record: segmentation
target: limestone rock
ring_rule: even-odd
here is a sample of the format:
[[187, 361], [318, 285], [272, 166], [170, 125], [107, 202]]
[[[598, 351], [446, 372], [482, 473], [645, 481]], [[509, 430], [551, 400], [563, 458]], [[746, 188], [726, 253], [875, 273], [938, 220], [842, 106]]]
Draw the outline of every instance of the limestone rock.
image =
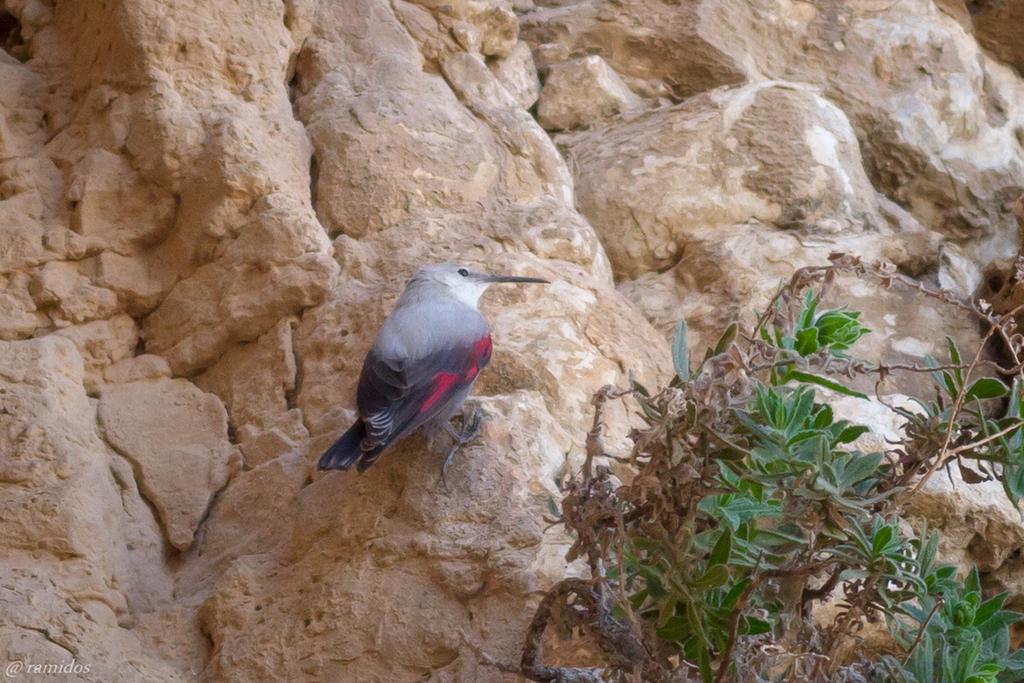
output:
[[[158, 525], [139, 494], [129, 467], [97, 436], [94, 410], [82, 387], [82, 362], [71, 340], [53, 335], [41, 339], [0, 343], [0, 477], [4, 491], [0, 503], [0, 613], [0, 642], [8, 662], [57, 663], [76, 662], [91, 669], [74, 677], [83, 680], [135, 681], [139, 678], [188, 681], [181, 671], [157, 656], [130, 626], [143, 615], [156, 615], [171, 598], [174, 584], [162, 560], [164, 549]], [[167, 626], [167, 636], [179, 630]]]
[[118, 304], [117, 296], [113, 291], [93, 285], [85, 276], [81, 275], [76, 263], [63, 261], [51, 261], [43, 266], [36, 274], [30, 285], [30, 291], [36, 304], [47, 312], [53, 324], [60, 327], [108, 317], [117, 312]]
[[529, 170], [522, 168], [514, 175], [507, 178], [508, 190], [520, 201], [554, 195], [567, 202], [572, 198], [572, 183], [564, 163], [550, 139], [531, 117], [517, 106], [516, 102], [496, 80], [480, 59], [468, 54], [456, 54], [445, 59], [441, 66], [443, 73], [464, 106], [486, 124], [504, 161], [519, 164], [519, 158], [531, 160]]
[[980, 268], [955, 244], [943, 244], [941, 252], [937, 277], [939, 285], [944, 289], [963, 299], [969, 299], [977, 293], [982, 283], [983, 274]]
[[[512, 606], [512, 595], [525, 596], [563, 570], [564, 542], [545, 541], [540, 516], [570, 437], [545, 411], [539, 393], [517, 392], [482, 402], [484, 439], [461, 454], [450, 474], [462, 489], [461, 496], [438, 495], [440, 460], [422, 451], [422, 441], [399, 448], [361, 477], [323, 476], [291, 499], [283, 466], [272, 462], [245, 475], [267, 479], [261, 490], [276, 492], [270, 501], [255, 488], [231, 505], [232, 553], [242, 556], [228, 570], [201, 611], [205, 630], [211, 635], [216, 653], [211, 674], [221, 680], [254, 680], [269, 676], [322, 678], [336, 680], [404, 680], [410, 677], [409, 664], [442, 669], [455, 680], [501, 680], [501, 675], [481, 665], [472, 649], [478, 645], [502, 660], [515, 660], [530, 610]], [[285, 564], [250, 554], [242, 533], [259, 533], [260, 525], [241, 524], [250, 515], [294, 520], [277, 534]], [[272, 630], [291, 644], [288, 654], [262, 647]], [[381, 650], [405, 653], [399, 658], [379, 657]], [[333, 624], [350, 624], [341, 638]], [[395, 593], [417, 597], [395, 603]]]
[[159, 188], [144, 183], [125, 158], [102, 150], [90, 150], [75, 170], [77, 174], [68, 189], [68, 197], [75, 209], [72, 224], [76, 232], [99, 238], [117, 251], [126, 251], [135, 245], [143, 246], [161, 241], [171, 229], [176, 206], [172, 196]]
[[680, 99], [715, 87], [741, 83], [746, 79], [742, 54], [725, 52], [715, 31], [719, 26], [712, 21], [715, 3], [695, 2], [672, 4], [654, 0], [641, 0], [623, 4], [610, 0], [581, 0], [555, 3], [529, 12], [522, 17], [522, 37], [536, 48], [545, 44], [549, 49], [537, 52], [538, 64], [543, 71], [557, 62], [596, 54], [608, 62], [615, 71], [623, 76], [662, 83], [666, 92]]
[[[954, 307], [899, 287], [885, 288], [874, 281], [848, 277], [838, 278], [825, 301], [832, 306], [848, 306], [850, 310], [861, 311], [863, 321], [872, 331], [858, 342], [855, 348], [857, 356], [876, 362], [921, 364], [927, 356], [946, 359], [948, 355], [945, 336], [953, 338], [966, 355], [972, 353], [981, 342], [977, 322]], [[934, 394], [931, 377], [921, 373], [914, 373], [891, 378], [879, 388], [883, 393], [896, 392], [920, 396], [930, 396]], [[873, 389], [873, 379], [865, 377], [859, 387], [867, 393]], [[933, 288], [938, 288], [935, 281], [929, 280], [925, 283]], [[942, 336], [933, 333], [937, 328], [942, 330]]]
[[763, 82], [694, 98], [681, 105], [607, 123], [593, 130], [559, 137], [576, 170], [579, 207], [601, 235], [617, 275], [633, 278], [646, 271], [663, 271], [685, 258], [692, 240], [721, 245], [724, 236], [716, 233], [728, 227], [759, 223], [774, 226], [789, 253], [802, 242], [837, 243], [854, 235], [867, 235], [885, 230], [871, 186], [862, 166], [857, 140], [843, 113], [805, 85]]
[[[277, 553], [290, 539], [299, 498], [308, 480], [308, 464], [302, 452], [290, 452], [264, 463], [255, 464], [252, 468], [236, 475], [211, 512], [203, 534], [197, 539], [196, 558], [182, 571], [182, 579], [192, 585], [192, 592], [207, 597], [233, 564], [246, 564], [237, 560], [253, 554], [255, 548], [261, 553]], [[227, 651], [220, 655], [228, 659], [248, 658], [251, 653]]]
[[[358, 0], [356, 13], [324, 7], [313, 25], [327, 27], [344, 15], [351, 26], [341, 37], [328, 32], [312, 37], [297, 64], [298, 82], [297, 112], [308, 128], [317, 161], [316, 213], [330, 234], [342, 232], [357, 239], [438, 209], [459, 213], [476, 210], [491, 197], [502, 196], [508, 203], [524, 203], [549, 195], [571, 198], [571, 182], [560, 157], [546, 135], [497, 81], [478, 57], [462, 52], [444, 60], [444, 76], [423, 72], [418, 48], [392, 11], [373, 0]], [[374, 52], [382, 43], [390, 46], [382, 57], [388, 68], [376, 69], [363, 59], [353, 57]], [[402, 179], [412, 172], [418, 187], [410, 192]], [[343, 73], [332, 69], [341, 60], [352, 67]], [[372, 14], [380, 21], [367, 21]]]
[[190, 546], [199, 523], [206, 513], [213, 495], [224, 486], [235, 464], [235, 455], [227, 435], [227, 417], [222, 404], [215, 396], [203, 392], [186, 380], [160, 379], [105, 386], [100, 396], [99, 415], [107, 441], [137, 467], [141, 490], [158, 511], [168, 540], [174, 547], [184, 550]]
[[481, 34], [480, 45], [480, 51], [483, 55], [499, 57], [507, 57], [518, 42], [519, 24], [515, 14], [508, 8], [499, 5], [487, 7], [484, 11], [474, 13], [471, 19]]
[[309, 437], [309, 432], [303, 420], [301, 411], [297, 409], [290, 409], [278, 415], [272, 420], [260, 426], [250, 423], [241, 426], [237, 431], [239, 446], [248, 467], [256, 467], [287, 454], [300, 450]]
[[296, 320], [282, 319], [276, 326], [252, 343], [234, 347], [196, 381], [199, 387], [220, 397], [227, 410], [231, 426], [236, 430], [245, 425], [264, 427], [276, 417], [288, 411], [288, 402], [295, 389], [296, 366], [292, 343], [292, 328]]
[[[316, 202], [317, 215], [331, 234], [343, 231], [355, 238], [394, 224], [412, 212], [442, 206], [453, 209], [481, 200], [502, 175], [494, 151], [488, 145], [469, 151], [462, 142], [475, 138], [482, 124], [458, 104], [455, 96], [441, 78], [419, 71], [420, 57], [415, 45], [389, 10], [382, 10], [383, 21], [369, 22], [371, 2], [365, 1], [365, 9], [352, 15], [352, 20], [361, 25], [363, 38], [357, 38], [356, 23], [344, 42], [313, 38], [297, 65], [299, 80], [298, 114], [305, 121], [316, 152], [318, 175]], [[369, 50], [371, 45], [388, 44], [384, 57], [391, 67], [377, 72], [357, 63], [346, 73], [333, 72], [332, 65], [346, 59], [347, 52]], [[397, 178], [407, 170], [419, 176], [418, 191], [407, 197]], [[391, 141], [388, 145], [377, 144], [383, 135]], [[375, 188], [371, 198], [365, 188]]]
[[175, 269], [158, 255], [145, 254], [134, 256], [125, 256], [112, 251], [104, 251], [82, 262], [81, 270], [86, 273], [95, 284], [115, 293], [120, 306], [133, 315], [142, 315], [148, 313], [157, 307], [174, 285], [177, 278]]
[[[930, 0], [916, 0], [887, 4], [868, 2], [789, 3], [772, 0], [754, 2], [700, 3], [710, 13], [705, 30], [726, 54], [741, 55], [751, 78], [784, 78], [818, 85], [825, 96], [843, 110], [852, 123], [862, 147], [866, 168], [880, 191], [907, 208], [925, 226], [963, 243], [979, 262], [1016, 253], [1016, 229], [1007, 202], [1020, 193], [1024, 156], [1018, 132], [1024, 119], [1024, 84], [1011, 70], [986, 56], [962, 24]], [[981, 6], [1014, 3], [976, 3]]]
[[69, 338], [74, 342], [84, 362], [84, 374], [83, 381], [87, 392], [94, 394], [102, 383], [106, 370], [120, 361], [128, 359], [134, 352], [138, 342], [138, 329], [133, 318], [122, 313], [105, 320], [97, 320], [60, 329], [55, 334]]
[[48, 323], [48, 318], [37, 306], [29, 290], [31, 278], [28, 274], [21, 272], [14, 272], [7, 275], [0, 273], [0, 339], [9, 340], [31, 336], [36, 329], [45, 327]]
[[626, 85], [601, 57], [595, 55], [557, 64], [549, 70], [538, 104], [538, 119], [547, 130], [570, 129], [586, 126], [624, 111], [637, 108], [642, 104], [640, 98], [632, 93]]
[[[589, 131], [559, 137], [575, 167], [580, 208], [602, 235], [612, 264], [621, 276], [620, 289], [667, 335], [681, 318], [689, 324], [693, 349], [709, 346], [732, 321], [752, 324], [757, 313], [796, 268], [827, 263], [830, 252], [854, 253], [869, 262], [882, 258], [912, 269], [936, 261], [937, 244], [914, 219], [878, 199], [864, 170], [855, 133], [843, 113], [804, 85], [762, 81], [742, 88], [721, 90], [676, 106], [614, 121]], [[864, 323], [875, 331], [858, 346], [858, 355], [874, 361], [917, 362], [927, 355], [944, 354], [942, 338], [927, 332], [941, 326], [967, 349], [979, 342], [975, 324], [936, 301], [914, 301], [910, 295], [852, 279], [841, 279], [832, 293], [834, 303], [864, 312]], [[903, 391], [928, 388], [927, 378], [911, 377]]]
[[114, 363], [105, 369], [103, 378], [106, 382], [115, 384], [131, 382], [146, 379], [171, 378], [171, 370], [166, 360], [159, 356], [151, 354], [141, 354], [129, 358], [125, 358]]
[[[949, 3], [915, 0], [884, 5], [875, 2], [829, 3], [782, 2], [778, 0], [688, 3], [685, 8], [660, 3], [560, 3], [528, 13], [523, 19], [523, 37], [533, 46], [542, 70], [567, 58], [598, 53], [626, 78], [635, 92], [644, 92], [643, 82], [656, 86], [660, 81], [677, 99], [745, 80], [785, 79], [820, 86], [823, 95], [845, 112], [864, 151], [865, 166], [880, 190], [909, 209], [927, 227], [969, 244], [978, 260], [1010, 255], [1015, 244], [1013, 220], [1006, 205], [1019, 191], [1024, 154], [1017, 131], [1021, 128], [1023, 84], [1013, 71], [983, 54]], [[1014, 11], [1015, 3], [975, 3], [972, 7], [982, 16]], [[656, 87], [650, 87], [649, 98], [660, 95]], [[721, 75], [707, 78], [709, 68]]]
[[999, 59], [1015, 67], [1019, 73], [1024, 74], [1024, 49], [1020, 37], [1020, 28], [1024, 20], [1024, 4], [1018, 0], [984, 0], [970, 3], [970, 16], [973, 26], [973, 31], [980, 45]]
[[530, 47], [525, 41], [519, 41], [505, 56], [489, 63], [489, 67], [495, 76], [523, 109], [528, 109], [536, 103], [540, 92], [540, 83]]
[[35, 97], [42, 82], [37, 75], [4, 52], [0, 56], [0, 99], [6, 104], [0, 112], [0, 161], [30, 154], [45, 143], [45, 132], [43, 126], [43, 111]]
[[147, 351], [166, 357], [175, 373], [181, 374], [205, 367], [235, 342], [255, 340], [282, 317], [322, 301], [338, 266], [326, 253], [326, 241], [321, 229], [311, 217], [283, 202], [276, 206], [267, 199], [267, 206], [226, 249], [223, 257], [198, 269], [192, 276], [178, 283], [155, 311], [146, 318], [144, 330]]

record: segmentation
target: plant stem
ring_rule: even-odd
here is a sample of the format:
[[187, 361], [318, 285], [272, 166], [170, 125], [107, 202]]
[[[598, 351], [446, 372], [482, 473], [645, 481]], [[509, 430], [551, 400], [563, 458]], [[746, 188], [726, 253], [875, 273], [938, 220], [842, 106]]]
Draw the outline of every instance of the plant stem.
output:
[[927, 627], [939, 608], [940, 608], [943, 602], [940, 595], [936, 600], [935, 604], [929, 613], [926, 619], [921, 626], [914, 641], [908, 651], [903, 663], [904, 666], [906, 666], [915, 650], [922, 640]]

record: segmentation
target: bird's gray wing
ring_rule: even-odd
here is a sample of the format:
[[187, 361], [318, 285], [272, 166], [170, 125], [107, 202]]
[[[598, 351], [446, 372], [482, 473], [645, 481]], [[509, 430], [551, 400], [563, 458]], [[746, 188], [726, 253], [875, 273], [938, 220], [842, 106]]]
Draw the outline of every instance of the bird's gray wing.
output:
[[[436, 416], [454, 395], [471, 385], [480, 371], [489, 361], [492, 348], [490, 335], [478, 312], [475, 319], [468, 316], [456, 323], [465, 324], [464, 328], [447, 334], [444, 330], [427, 331], [420, 338], [427, 341], [416, 348], [415, 342], [390, 345], [405, 352], [386, 354], [389, 344], [375, 344], [364, 364], [357, 391], [357, 402], [360, 415], [366, 426], [363, 448], [367, 450], [382, 448]], [[396, 330], [384, 328], [382, 332], [396, 334]]]

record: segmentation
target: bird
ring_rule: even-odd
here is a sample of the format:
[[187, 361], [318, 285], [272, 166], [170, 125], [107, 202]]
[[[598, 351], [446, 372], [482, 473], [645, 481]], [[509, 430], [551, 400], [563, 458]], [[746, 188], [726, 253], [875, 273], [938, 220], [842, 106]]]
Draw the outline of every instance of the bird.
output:
[[455, 440], [442, 465], [442, 480], [447, 489], [447, 471], [456, 453], [479, 433], [480, 411], [464, 422], [462, 432], [456, 431], [450, 420], [464, 402], [480, 372], [489, 362], [493, 350], [489, 325], [478, 309], [479, 300], [490, 285], [498, 283], [551, 283], [543, 278], [486, 274], [458, 264], [440, 263], [419, 268], [407, 283], [394, 308], [383, 323], [374, 342], [363, 363], [356, 392], [357, 420], [320, 456], [318, 470], [348, 470], [354, 466], [361, 473], [374, 464], [387, 449], [425, 425], [438, 424]]

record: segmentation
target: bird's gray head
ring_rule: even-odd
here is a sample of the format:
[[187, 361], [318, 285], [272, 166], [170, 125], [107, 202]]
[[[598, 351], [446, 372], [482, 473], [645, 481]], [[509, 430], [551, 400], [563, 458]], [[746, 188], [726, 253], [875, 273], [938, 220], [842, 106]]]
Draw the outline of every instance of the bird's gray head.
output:
[[460, 264], [442, 263], [424, 267], [417, 271], [407, 285], [405, 295], [430, 291], [446, 294], [470, 306], [476, 307], [481, 296], [492, 283], [549, 283], [549, 281], [541, 278], [501, 275], [493, 275], [479, 272]]

